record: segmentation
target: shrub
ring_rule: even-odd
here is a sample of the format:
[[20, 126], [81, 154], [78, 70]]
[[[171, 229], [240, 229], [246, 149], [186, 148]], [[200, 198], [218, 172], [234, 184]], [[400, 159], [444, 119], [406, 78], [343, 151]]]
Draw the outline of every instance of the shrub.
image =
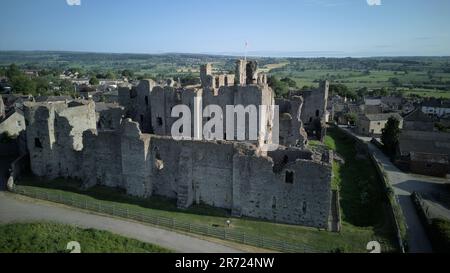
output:
[[433, 219], [430, 228], [430, 235], [433, 246], [434, 251], [442, 253], [450, 253], [450, 221], [442, 219]]

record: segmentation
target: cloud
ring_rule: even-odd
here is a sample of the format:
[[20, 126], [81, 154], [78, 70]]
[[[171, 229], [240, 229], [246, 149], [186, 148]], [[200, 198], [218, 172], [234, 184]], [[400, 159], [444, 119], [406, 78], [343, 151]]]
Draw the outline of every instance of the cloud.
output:
[[380, 6], [381, 4], [381, 0], [367, 0], [367, 4], [370, 6]]
[[80, 6], [81, 4], [81, 0], [66, 0], [66, 3], [70, 6]]

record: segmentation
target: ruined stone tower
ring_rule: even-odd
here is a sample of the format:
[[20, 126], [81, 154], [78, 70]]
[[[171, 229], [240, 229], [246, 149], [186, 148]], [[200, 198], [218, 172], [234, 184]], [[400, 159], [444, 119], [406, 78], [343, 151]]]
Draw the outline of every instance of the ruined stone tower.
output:
[[257, 84], [258, 75], [257, 70], [258, 66], [256, 61], [248, 61], [246, 65], [246, 84], [248, 85]]
[[[301, 120], [303, 100], [300, 96], [278, 103], [283, 112], [282, 128], [285, 146], [272, 151], [263, 151], [259, 141], [211, 139], [197, 140], [188, 139], [176, 140], [171, 136], [171, 127], [176, 119], [171, 116], [173, 107], [179, 105], [187, 106], [192, 112], [204, 110], [194, 107], [194, 100], [201, 98], [204, 105], [216, 105], [224, 110], [229, 106], [269, 106], [264, 120], [258, 115], [258, 126], [267, 126], [269, 131], [273, 129], [271, 109], [275, 103], [274, 92], [267, 84], [265, 74], [257, 74], [257, 62], [241, 61], [237, 63], [238, 84], [230, 83], [234, 75], [213, 75], [211, 64], [202, 66], [201, 71], [202, 86], [197, 88], [181, 89], [171, 86], [158, 86], [151, 80], [142, 81], [136, 86], [126, 86], [119, 89], [119, 98], [128, 118], [123, 118], [119, 115], [123, 109], [114, 109], [110, 124], [120, 124], [101, 131], [96, 127], [95, 104], [91, 101], [76, 101], [64, 103], [26, 103], [27, 135], [32, 171], [35, 175], [49, 178], [66, 177], [81, 179], [86, 187], [101, 185], [123, 189], [130, 195], [146, 198], [154, 195], [172, 199], [180, 209], [188, 208], [194, 204], [204, 204], [225, 209], [237, 217], [244, 216], [291, 224], [296, 224], [321, 228], [328, 228], [331, 206], [332, 153], [318, 154], [307, 149]], [[208, 123], [208, 118], [200, 115], [199, 122]], [[225, 124], [227, 115], [218, 119]], [[319, 102], [316, 106], [320, 110], [323, 105]], [[314, 95], [326, 96], [318, 92]], [[231, 135], [236, 127], [231, 129]]]
[[5, 116], [5, 107], [1, 94], [0, 96], [0, 120], [2, 120]]
[[200, 77], [203, 89], [204, 88], [211, 88], [213, 83], [212, 76], [212, 66], [210, 63], [206, 63], [208, 64], [201, 65], [200, 70]]
[[247, 75], [246, 68], [247, 70], [247, 65], [246, 61], [242, 60], [238, 60], [236, 64], [236, 77], [237, 83], [239, 86], [243, 86], [246, 85], [247, 81]]
[[31, 168], [34, 174], [51, 178], [64, 177], [80, 177], [79, 156], [78, 152], [83, 150], [83, 133], [87, 130], [96, 129], [96, 122], [95, 105], [93, 101], [75, 101], [71, 102], [42, 103], [26, 102], [24, 105], [24, 112], [25, 118], [28, 124], [27, 129], [27, 143], [31, 158], [37, 160], [31, 160]]

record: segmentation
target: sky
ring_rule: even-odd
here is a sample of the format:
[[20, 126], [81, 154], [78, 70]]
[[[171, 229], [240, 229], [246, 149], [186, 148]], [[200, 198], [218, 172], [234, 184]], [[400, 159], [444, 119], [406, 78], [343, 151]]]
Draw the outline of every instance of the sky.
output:
[[450, 0], [445, 0], [0, 0], [0, 50], [43, 50], [130, 53], [202, 53], [242, 55], [247, 51], [249, 55], [284, 56], [336, 56], [340, 57], [379, 56], [450, 56]]

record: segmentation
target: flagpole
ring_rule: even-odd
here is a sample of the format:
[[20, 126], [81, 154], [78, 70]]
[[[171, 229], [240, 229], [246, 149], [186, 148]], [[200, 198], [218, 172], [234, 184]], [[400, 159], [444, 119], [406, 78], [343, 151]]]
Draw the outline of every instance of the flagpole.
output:
[[245, 41], [245, 49], [244, 53], [245, 51], [244, 55], [245, 53], [244, 58], [245, 63], [247, 60], [247, 55], [248, 41]]

